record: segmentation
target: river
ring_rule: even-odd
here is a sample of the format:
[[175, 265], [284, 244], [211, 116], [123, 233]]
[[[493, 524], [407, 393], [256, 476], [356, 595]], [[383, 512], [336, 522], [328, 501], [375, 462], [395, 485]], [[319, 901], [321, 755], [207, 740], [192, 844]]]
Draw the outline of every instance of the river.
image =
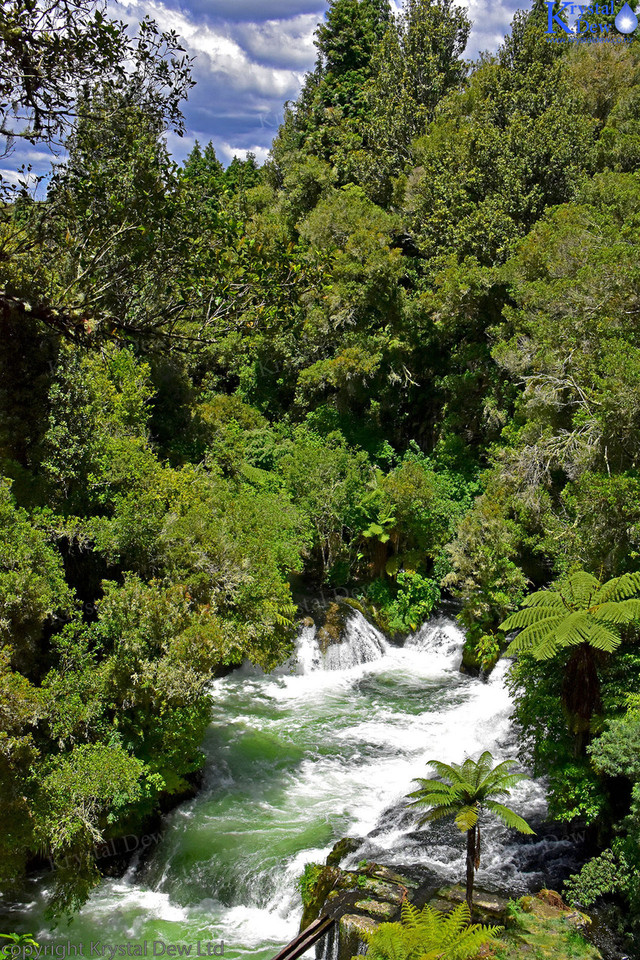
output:
[[[247, 666], [211, 684], [212, 721], [204, 745], [207, 761], [204, 784], [195, 798], [166, 816], [161, 839], [149, 857], [134, 860], [124, 878], [104, 881], [71, 925], [51, 931], [43, 919], [49, 888], [46, 876], [32, 879], [28, 903], [5, 905], [3, 926], [11, 909], [11, 928], [31, 931], [40, 943], [83, 943], [88, 956], [90, 942], [224, 943], [225, 958], [268, 960], [297, 932], [301, 911], [296, 882], [307, 862], [324, 860], [335, 841], [346, 835], [365, 838], [351, 862], [366, 858], [436, 873], [446, 882], [463, 879], [464, 840], [460, 833], [444, 821], [417, 831], [415, 814], [406, 810], [403, 800], [415, 776], [427, 776], [427, 760], [460, 761], [487, 748], [499, 759], [516, 756], [516, 732], [509, 718], [511, 704], [504, 677], [509, 664], [501, 662], [487, 682], [459, 673], [463, 636], [453, 619], [435, 617], [401, 647], [390, 644], [356, 612], [348, 623], [344, 642], [321, 655], [311, 627], [303, 629], [295, 659], [269, 676]], [[515, 836], [498, 824], [487, 821], [478, 885], [515, 895], [556, 882], [572, 867], [572, 843], [548, 837], [548, 826], [533, 841]], [[514, 790], [512, 806], [539, 828], [546, 812], [543, 785], [530, 780]]]

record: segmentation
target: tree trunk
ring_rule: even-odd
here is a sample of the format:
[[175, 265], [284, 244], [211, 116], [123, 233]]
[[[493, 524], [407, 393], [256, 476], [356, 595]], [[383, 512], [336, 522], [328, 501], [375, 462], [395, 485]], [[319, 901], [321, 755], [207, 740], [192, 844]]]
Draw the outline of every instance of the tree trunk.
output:
[[576, 756], [584, 755], [590, 729], [590, 723], [594, 713], [598, 713], [602, 708], [600, 692], [600, 683], [597, 666], [597, 652], [588, 644], [584, 643], [574, 649], [566, 667], [563, 685], [563, 697], [569, 717], [570, 728], [575, 737], [574, 745]]
[[466, 886], [466, 900], [470, 912], [472, 911], [476, 853], [476, 826], [467, 831]]

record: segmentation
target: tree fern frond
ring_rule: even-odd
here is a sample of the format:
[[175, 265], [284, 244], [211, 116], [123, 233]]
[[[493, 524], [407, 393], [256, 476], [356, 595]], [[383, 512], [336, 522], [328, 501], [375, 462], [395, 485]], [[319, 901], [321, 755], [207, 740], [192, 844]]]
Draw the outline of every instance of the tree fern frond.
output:
[[[506, 795], [519, 783], [523, 780], [527, 779], [526, 775], [517, 773], [506, 774], [504, 772], [494, 777], [492, 773], [485, 781], [482, 788], [485, 795], [493, 794], [494, 795]], [[505, 762], [510, 764], [510, 760]]]
[[559, 610], [566, 609], [566, 602], [560, 592], [554, 589], [545, 589], [533, 593], [527, 596], [522, 602], [521, 607], [529, 607], [544, 606]]
[[430, 823], [442, 819], [453, 816], [456, 808], [440, 806], [434, 806], [422, 816], [418, 822], [420, 827]]
[[601, 587], [600, 581], [594, 576], [585, 571], [579, 571], [568, 578], [560, 588], [560, 592], [570, 605], [577, 605], [584, 606], [587, 602]]
[[431, 766], [442, 779], [449, 779], [456, 783], [465, 783], [465, 778], [458, 764], [447, 764], [443, 762], [435, 760], [427, 761], [427, 766]]
[[522, 630], [509, 646], [506, 652], [507, 657], [529, 649], [546, 639], [553, 639], [556, 627], [560, 624], [563, 618], [556, 616], [552, 616], [544, 619]]
[[479, 809], [476, 804], [466, 804], [457, 810], [454, 822], [461, 832], [466, 832], [474, 827], [477, 823], [478, 819]]
[[459, 800], [457, 796], [453, 795], [449, 796], [442, 794], [425, 792], [425, 793], [418, 795], [413, 794], [416, 798], [411, 801], [410, 806], [439, 806], [452, 808], [458, 805]]
[[491, 779], [492, 783], [495, 779], [496, 783], [498, 779], [506, 775], [511, 775], [510, 772], [514, 765], [514, 761], [510, 759], [502, 761], [492, 768], [489, 773], [487, 779]]
[[586, 626], [585, 639], [592, 647], [603, 652], [612, 653], [621, 645], [621, 639], [619, 635], [603, 623], [592, 622]]
[[476, 790], [478, 789], [485, 780], [492, 769], [494, 759], [490, 751], [484, 751], [475, 764], [474, 778]]
[[485, 803], [486, 808], [494, 813], [510, 828], [515, 829], [524, 834], [528, 834], [532, 835], [536, 833], [525, 820], [508, 807], [494, 800], [487, 800]]
[[591, 614], [596, 620], [614, 624], [627, 624], [636, 621], [640, 621], [640, 600], [636, 599], [629, 599], [621, 601], [608, 601], [592, 607]]
[[418, 778], [414, 778], [414, 782], [420, 783], [421, 787], [408, 795], [412, 797], [420, 795], [426, 790], [435, 793], [447, 794], [452, 792], [452, 786], [441, 781], [433, 779]]
[[540, 642], [535, 649], [531, 651], [535, 659], [540, 661], [553, 658], [558, 652], [559, 646], [556, 641], [555, 635], [551, 634]]
[[577, 632], [579, 633], [587, 628], [589, 621], [589, 615], [587, 611], [583, 610], [577, 610], [563, 618], [562, 622], [554, 631], [556, 640], [560, 646], [564, 645], [566, 638]]
[[499, 629], [507, 633], [513, 630], [527, 627], [549, 617], [555, 617], [562, 620], [562, 611], [558, 610], [554, 607], [540, 604], [533, 607], [527, 607], [515, 612], [499, 625]]
[[620, 601], [632, 597], [640, 592], [640, 572], [634, 572], [621, 575], [606, 582], [595, 595], [592, 600], [593, 604], [601, 604], [607, 601]]

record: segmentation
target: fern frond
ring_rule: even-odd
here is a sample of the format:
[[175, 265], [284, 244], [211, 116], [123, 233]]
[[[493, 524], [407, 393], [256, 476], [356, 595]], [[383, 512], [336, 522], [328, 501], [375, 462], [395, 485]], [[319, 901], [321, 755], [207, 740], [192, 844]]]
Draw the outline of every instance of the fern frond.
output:
[[501, 927], [486, 927], [476, 924], [470, 924], [470, 915], [466, 903], [459, 905], [446, 916], [426, 905], [421, 912], [407, 901], [402, 905], [401, 923], [382, 923], [375, 930], [363, 934], [368, 946], [367, 957], [371, 960], [470, 960], [478, 955], [484, 945], [494, 945]]
[[611, 653], [615, 651], [620, 645], [622, 641], [620, 636], [603, 623], [591, 622], [585, 632], [586, 642], [596, 649], [604, 652]]
[[627, 624], [636, 621], [640, 621], [640, 600], [636, 599], [629, 599], [621, 601], [608, 601], [593, 607], [590, 612], [593, 617], [599, 621], [603, 621], [612, 624]]
[[441, 781], [433, 779], [418, 778], [414, 778], [414, 782], [421, 783], [421, 788], [407, 795], [410, 797], [421, 795], [427, 790], [434, 793], [449, 794], [452, 790], [452, 786]]
[[403, 924], [408, 927], [414, 927], [418, 925], [422, 916], [422, 911], [405, 898], [402, 903], [401, 912], [401, 919]]
[[[503, 772], [494, 777], [493, 771], [490, 776], [486, 778], [482, 788], [485, 796], [490, 793], [496, 795], [506, 795], [519, 783], [523, 780], [527, 779], [526, 775], [517, 773], [508, 774]], [[505, 762], [511, 766], [509, 761]]]
[[397, 923], [382, 923], [372, 933], [364, 932], [363, 936], [368, 945], [367, 957], [371, 960], [409, 960], [409, 945], [401, 924]]
[[525, 820], [508, 807], [496, 801], [488, 800], [485, 803], [486, 808], [494, 813], [510, 828], [515, 829], [524, 834], [528, 834], [532, 835], [536, 833]]
[[553, 639], [556, 627], [562, 622], [563, 617], [554, 615], [546, 618], [522, 630], [509, 646], [506, 652], [506, 656], [511, 656], [519, 652], [525, 651], [539, 644], [542, 640]]
[[455, 783], [465, 783], [465, 778], [458, 764], [452, 764], [450, 765], [438, 760], [432, 760], [427, 762], [427, 766], [432, 767], [442, 779], [449, 779]]
[[540, 661], [543, 660], [551, 659], [558, 653], [558, 646], [553, 635], [548, 637], [533, 650], [532, 653], [535, 659]]
[[635, 572], [631, 573], [627, 573], [607, 581], [595, 595], [593, 598], [593, 604], [601, 604], [607, 601], [619, 601], [632, 597], [640, 592], [640, 572]]
[[465, 833], [476, 825], [478, 820], [479, 809], [477, 804], [466, 804], [457, 810], [455, 818], [455, 823], [459, 830]]
[[458, 804], [459, 799], [456, 795], [452, 794], [448, 796], [443, 794], [425, 792], [418, 794], [410, 795], [415, 797], [409, 805], [412, 806], [426, 806], [449, 807], [454, 807]]
[[432, 806], [432, 808], [420, 818], [419, 825], [423, 826], [429, 823], [452, 816], [456, 813], [456, 807], [444, 806]]
[[476, 924], [472, 927], [468, 927], [460, 936], [457, 942], [450, 945], [439, 955], [435, 952], [432, 956], [433, 960], [439, 957], [443, 960], [469, 960], [480, 955], [480, 951], [483, 946], [497, 946], [497, 935], [501, 927], [482, 927]]
[[587, 611], [581, 610], [577, 610], [565, 617], [562, 622], [555, 630], [555, 638], [558, 645], [563, 646], [572, 635], [582, 635], [588, 627], [589, 621], [589, 615]]
[[524, 607], [547, 606], [557, 610], [566, 609], [567, 604], [562, 595], [557, 589], [551, 588], [547, 588], [530, 594], [523, 600], [521, 606]]
[[512, 614], [504, 621], [499, 625], [499, 629], [507, 633], [515, 629], [522, 629], [538, 622], [546, 618], [554, 616], [560, 618], [560, 612], [554, 606], [539, 604], [532, 607], [524, 607]]
[[560, 591], [562, 595], [568, 600], [571, 605], [577, 604], [584, 605], [601, 587], [600, 581], [594, 576], [585, 571], [579, 571], [568, 578], [568, 580], [561, 586]]

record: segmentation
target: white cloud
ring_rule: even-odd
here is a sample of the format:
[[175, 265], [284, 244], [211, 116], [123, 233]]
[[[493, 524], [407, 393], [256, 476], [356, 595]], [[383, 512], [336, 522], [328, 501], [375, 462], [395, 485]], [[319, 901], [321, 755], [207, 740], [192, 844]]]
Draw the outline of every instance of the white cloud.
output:
[[[299, 89], [307, 65], [305, 58], [297, 57], [296, 69], [274, 64], [264, 65], [256, 56], [261, 47], [264, 52], [270, 45], [281, 50], [291, 46], [293, 42], [300, 43], [300, 19], [304, 20], [308, 30], [312, 33], [311, 18], [294, 18], [294, 23], [273, 20], [245, 27], [247, 50], [230, 35], [231, 27], [220, 28], [194, 22], [183, 12], [175, 10], [155, 0], [136, 0], [123, 6], [138, 21], [149, 14], [165, 29], [175, 30], [184, 42], [187, 52], [198, 56], [198, 68], [223, 79], [236, 91], [255, 91], [274, 97], [287, 97]], [[308, 47], [308, 37], [303, 42]], [[313, 62], [310, 51], [308, 59]], [[208, 67], [202, 62], [205, 57]]]
[[261, 23], [246, 23], [236, 24], [231, 27], [234, 35], [242, 44], [247, 53], [262, 63], [276, 63], [305, 71], [313, 66], [316, 56], [313, 40], [318, 18], [316, 13], [300, 15], [286, 20], [267, 20]]
[[260, 164], [264, 163], [268, 157], [269, 153], [269, 148], [264, 146], [256, 145], [244, 149], [238, 148], [227, 142], [214, 141], [217, 156], [224, 164], [228, 164], [236, 155], [241, 159], [246, 159], [248, 153], [253, 153]]

